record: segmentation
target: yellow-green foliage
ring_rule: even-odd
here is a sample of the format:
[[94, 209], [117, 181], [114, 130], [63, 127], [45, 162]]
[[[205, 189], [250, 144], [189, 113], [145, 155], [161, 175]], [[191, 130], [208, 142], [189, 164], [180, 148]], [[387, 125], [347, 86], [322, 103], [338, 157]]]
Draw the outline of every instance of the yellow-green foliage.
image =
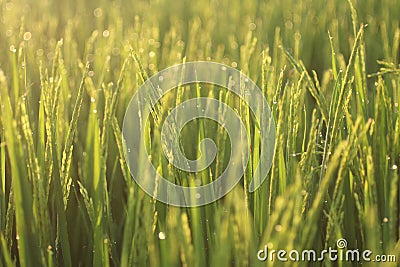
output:
[[[290, 0], [250, 1], [230, 0], [182, 1], [164, 0], [64, 1], [0, 0], [0, 266], [265, 266], [257, 258], [257, 251], [269, 243], [275, 249], [322, 249], [336, 246], [336, 239], [346, 238], [349, 248], [370, 249], [376, 254], [394, 254], [400, 262], [400, 198], [399, 194], [400, 140], [400, 2], [396, 0], [330, 0]], [[132, 96], [143, 82], [159, 70], [175, 64], [196, 60], [208, 60], [227, 64], [242, 71], [258, 84], [267, 98], [277, 124], [277, 144], [273, 165], [267, 179], [255, 193], [248, 193], [247, 188], [260, 156], [260, 135], [249, 109], [227, 90], [200, 84], [178, 88], [162, 98], [162, 104], [153, 110], [147, 138], [147, 148], [158, 171], [184, 186], [192, 185], [196, 178], [207, 184], [222, 173], [230, 156], [230, 141], [223, 128], [207, 120], [196, 120], [182, 131], [182, 147], [189, 159], [198, 157], [198, 142], [206, 137], [213, 137], [218, 147], [217, 157], [209, 169], [195, 174], [184, 173], [169, 165], [161, 150], [160, 125], [172, 107], [189, 98], [205, 96], [224, 101], [237, 111], [247, 128], [252, 149], [244, 179], [224, 198], [206, 206], [195, 208], [168, 207], [145, 194], [131, 178], [125, 159], [121, 131], [124, 112]], [[314, 266], [337, 266], [328, 261]], [[266, 262], [271, 265], [281, 266], [279, 262]], [[308, 266], [305, 261], [293, 265]], [[355, 263], [339, 263], [345, 267]]]

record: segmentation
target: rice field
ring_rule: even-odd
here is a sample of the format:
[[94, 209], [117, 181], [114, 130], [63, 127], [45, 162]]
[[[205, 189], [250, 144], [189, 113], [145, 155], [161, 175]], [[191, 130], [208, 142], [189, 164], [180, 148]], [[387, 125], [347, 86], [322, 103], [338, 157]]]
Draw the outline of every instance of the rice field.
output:
[[[299, 0], [242, 1], [234, 0], [174, 1], [170, 0], [58, 1], [0, 0], [0, 266], [310, 266], [398, 266], [400, 261], [400, 2], [396, 0]], [[192, 61], [218, 62], [241, 71], [257, 84], [267, 101], [276, 124], [276, 145], [271, 169], [262, 185], [253, 193], [248, 190], [261, 156], [260, 126], [246, 103], [229, 91], [210, 84], [180, 86], [163, 96], [152, 112], [146, 127], [146, 149], [157, 172], [177, 184], [187, 186], [211, 183], [222, 174], [232, 156], [234, 144], [219, 123], [205, 119], [195, 119], [182, 129], [179, 142], [184, 155], [192, 161], [200, 157], [202, 139], [212, 138], [217, 147], [215, 160], [202, 172], [185, 172], [174, 167], [163, 153], [161, 138], [162, 124], [173, 108], [191, 98], [208, 97], [225, 103], [237, 113], [246, 128], [250, 152], [247, 166], [239, 183], [223, 198], [201, 207], [176, 207], [162, 203], [144, 192], [132, 178], [125, 156], [125, 143], [122, 137], [123, 120], [131, 98], [148, 78], [169, 66]], [[284, 263], [278, 259], [278, 250], [320, 251], [334, 249], [345, 254], [348, 250], [371, 251], [370, 261], [291, 259]], [[272, 258], [260, 259], [266, 247], [276, 251]]]

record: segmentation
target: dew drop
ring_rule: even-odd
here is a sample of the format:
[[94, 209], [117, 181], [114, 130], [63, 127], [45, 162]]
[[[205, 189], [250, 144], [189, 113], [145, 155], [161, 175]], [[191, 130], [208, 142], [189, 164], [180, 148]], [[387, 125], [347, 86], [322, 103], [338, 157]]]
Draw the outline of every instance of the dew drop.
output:
[[104, 38], [108, 38], [110, 34], [111, 33], [107, 30], [104, 30], [102, 35], [103, 35]]
[[165, 240], [166, 237], [164, 232], [159, 232], [158, 236], [160, 240]]
[[281, 226], [283, 225], [279, 225], [279, 224], [275, 226], [275, 231], [280, 232], [281, 232], [283, 227]]
[[101, 8], [98, 8], [94, 9], [93, 13], [96, 18], [98, 18], [102, 16], [103, 12]]
[[23, 36], [23, 38], [25, 41], [29, 41], [30, 40], [32, 36], [31, 32], [25, 32]]

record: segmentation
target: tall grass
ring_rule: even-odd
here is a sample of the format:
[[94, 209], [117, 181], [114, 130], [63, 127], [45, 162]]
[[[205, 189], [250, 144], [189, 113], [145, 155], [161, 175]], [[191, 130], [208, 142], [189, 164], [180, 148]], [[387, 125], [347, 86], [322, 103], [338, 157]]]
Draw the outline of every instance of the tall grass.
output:
[[[400, 5], [397, 0], [333, 1], [303, 0], [241, 1], [214, 0], [204, 1], [43, 1], [0, 1], [0, 127], [0, 266], [257, 266], [272, 265], [281, 266], [279, 262], [259, 262], [256, 252], [266, 245], [274, 249], [314, 249], [318, 251], [336, 246], [336, 240], [346, 238], [349, 248], [368, 249], [377, 254], [394, 254], [400, 262], [400, 198], [399, 194], [400, 138]], [[147, 149], [158, 172], [177, 183], [188, 186], [209, 183], [223, 172], [231, 155], [229, 138], [221, 126], [207, 120], [195, 120], [182, 131], [182, 149], [189, 159], [199, 158], [199, 142], [206, 137], [213, 138], [218, 147], [217, 157], [208, 169], [198, 173], [181, 172], [168, 163], [162, 152], [160, 126], [171, 108], [188, 99], [201, 96], [214, 98], [230, 105], [240, 116], [246, 127], [252, 151], [242, 182], [220, 201], [194, 209], [166, 206], [145, 194], [131, 178], [125, 159], [121, 130], [124, 113], [132, 95], [149, 76], [168, 66], [193, 60], [210, 60], [230, 65], [242, 71], [258, 84], [268, 101], [277, 125], [277, 144], [272, 168], [266, 180], [256, 192], [250, 194], [247, 189], [259, 160], [261, 143], [258, 125], [248, 106], [227, 90], [204, 84], [180, 87], [163, 97], [149, 124]], [[357, 263], [331, 263], [326, 261], [313, 264], [317, 266], [349, 266]], [[307, 266], [313, 263], [297, 262], [292, 265]]]

